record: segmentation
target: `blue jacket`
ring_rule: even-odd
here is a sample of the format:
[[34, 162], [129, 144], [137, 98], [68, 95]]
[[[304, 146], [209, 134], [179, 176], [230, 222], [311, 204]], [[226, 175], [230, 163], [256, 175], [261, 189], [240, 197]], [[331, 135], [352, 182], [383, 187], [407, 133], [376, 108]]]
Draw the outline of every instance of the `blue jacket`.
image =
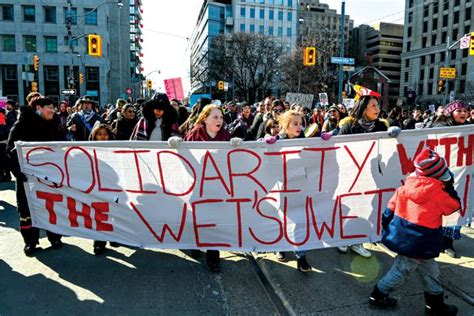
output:
[[383, 244], [396, 253], [409, 257], [417, 259], [428, 259], [438, 257], [442, 247], [442, 218], [453, 213], [461, 208], [460, 200], [451, 183], [446, 183], [436, 179], [422, 176], [409, 176], [406, 180], [406, 184], [397, 189], [394, 195], [389, 202], [388, 206], [383, 215], [382, 221], [383, 229], [382, 240]]

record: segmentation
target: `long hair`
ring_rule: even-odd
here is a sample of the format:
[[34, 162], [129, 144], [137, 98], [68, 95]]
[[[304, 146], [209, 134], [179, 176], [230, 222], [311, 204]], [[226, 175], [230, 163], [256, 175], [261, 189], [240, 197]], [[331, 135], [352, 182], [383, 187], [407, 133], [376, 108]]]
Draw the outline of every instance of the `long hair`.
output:
[[210, 113], [214, 110], [219, 110], [222, 114], [223, 115], [224, 114], [222, 108], [214, 104], [207, 104], [202, 110], [196, 120], [194, 126], [196, 126], [200, 124], [203, 124], [205, 120], [209, 117]]
[[212, 103], [212, 100], [208, 98], [200, 98], [194, 106], [191, 113], [185, 122], [179, 127], [179, 131], [181, 135], [186, 135], [186, 133], [192, 129], [196, 124], [195, 124], [198, 117], [204, 108], [206, 106]]
[[301, 120], [303, 120], [303, 116], [302, 113], [299, 112], [294, 110], [290, 110], [282, 114], [279, 119], [280, 131], [281, 132], [285, 132], [283, 133], [287, 134], [288, 128], [291, 121], [294, 117], [300, 117]]

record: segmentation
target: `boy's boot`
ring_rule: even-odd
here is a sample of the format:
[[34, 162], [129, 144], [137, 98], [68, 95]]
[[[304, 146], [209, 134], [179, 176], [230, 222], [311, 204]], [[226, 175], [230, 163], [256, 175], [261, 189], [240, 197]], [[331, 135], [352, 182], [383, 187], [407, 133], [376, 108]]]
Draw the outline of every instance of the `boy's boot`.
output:
[[389, 295], [387, 294], [382, 293], [377, 286], [378, 285], [375, 285], [369, 299], [369, 303], [370, 307], [380, 308], [383, 309], [387, 309], [394, 308], [397, 304], [397, 300], [394, 298], [389, 297]]
[[453, 258], [456, 258], [457, 255], [453, 245], [454, 240], [448, 237], [444, 237], [443, 243], [443, 247], [444, 253]]
[[443, 293], [436, 295], [430, 294], [426, 292], [424, 294], [426, 303], [425, 310], [425, 315], [436, 316], [453, 316], [457, 315], [458, 309], [455, 305], [448, 305], [444, 303]]
[[220, 272], [220, 254], [218, 250], [207, 250], [206, 253], [206, 262], [210, 270], [210, 271], [215, 273]]

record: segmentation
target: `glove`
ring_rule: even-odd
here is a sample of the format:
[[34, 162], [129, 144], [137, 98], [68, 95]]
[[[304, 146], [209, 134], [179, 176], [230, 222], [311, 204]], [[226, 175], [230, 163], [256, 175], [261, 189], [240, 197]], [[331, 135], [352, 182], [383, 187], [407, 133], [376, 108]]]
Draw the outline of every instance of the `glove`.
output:
[[325, 132], [321, 134], [321, 138], [326, 141], [330, 139], [331, 139], [332, 135], [333, 136], [332, 132]]
[[397, 138], [401, 132], [401, 128], [396, 126], [392, 126], [388, 128], [388, 135], [393, 138]]
[[173, 148], [177, 148], [179, 145], [183, 140], [181, 137], [173, 136], [168, 139], [168, 143], [169, 147]]
[[230, 141], [231, 146], [236, 147], [240, 146], [242, 144], [243, 140], [244, 139], [237, 137], [233, 137], [235, 138], [231, 138]]
[[272, 136], [265, 139], [265, 140], [267, 144], [274, 144], [278, 139], [278, 137], [276, 136]]

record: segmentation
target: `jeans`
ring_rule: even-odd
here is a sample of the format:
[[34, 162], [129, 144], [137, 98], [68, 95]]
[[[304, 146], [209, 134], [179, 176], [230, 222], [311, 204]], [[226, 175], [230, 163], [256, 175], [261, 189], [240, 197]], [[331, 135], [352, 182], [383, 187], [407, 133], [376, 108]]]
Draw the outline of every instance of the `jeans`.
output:
[[377, 286], [381, 292], [387, 295], [401, 286], [406, 282], [412, 273], [416, 270], [421, 277], [424, 287], [424, 291], [434, 295], [438, 295], [442, 293], [443, 289], [440, 283], [439, 278], [440, 273], [438, 265], [434, 259], [414, 259], [398, 254], [391, 268], [383, 278], [378, 282]]

